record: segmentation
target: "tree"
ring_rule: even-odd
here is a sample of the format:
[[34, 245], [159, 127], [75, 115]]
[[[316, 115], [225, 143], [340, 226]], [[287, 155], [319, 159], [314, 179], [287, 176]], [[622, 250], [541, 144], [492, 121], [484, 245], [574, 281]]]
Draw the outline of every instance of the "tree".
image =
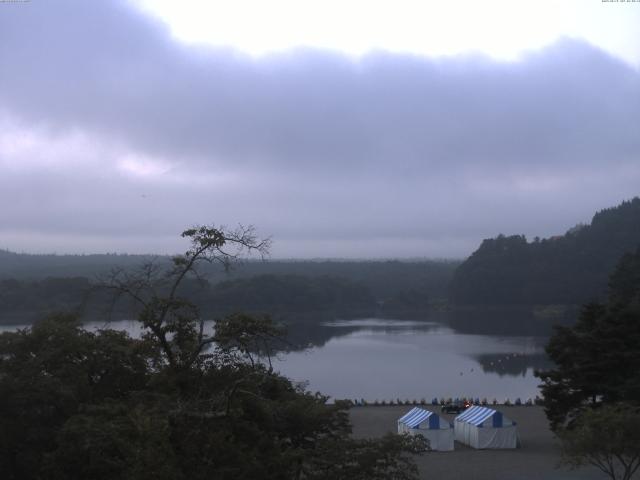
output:
[[544, 397], [546, 413], [554, 430], [561, 430], [579, 417], [584, 410], [600, 404], [613, 404], [622, 401], [640, 406], [640, 316], [640, 310], [637, 300], [640, 289], [640, 248], [636, 253], [624, 256], [612, 276], [609, 301], [606, 305], [592, 304], [585, 306], [576, 324], [572, 327], [558, 328], [545, 349], [557, 367], [537, 374], [543, 381], [541, 389]]
[[315, 456], [312, 463], [307, 467], [304, 478], [311, 480], [320, 479], [345, 480], [413, 480], [418, 473], [417, 468], [409, 454], [419, 454], [429, 450], [429, 441], [421, 435], [399, 435], [388, 434], [378, 440], [356, 440], [344, 438], [336, 441], [324, 442], [318, 446], [320, 455]]
[[255, 316], [238, 313], [226, 317], [216, 322], [216, 329], [214, 338], [221, 350], [227, 352], [236, 350], [247, 358], [254, 368], [256, 364], [255, 355], [262, 355], [266, 356], [271, 371], [272, 365], [271, 359], [274, 343], [289, 343], [284, 340], [285, 331], [283, 327], [274, 325], [269, 316]]
[[125, 402], [106, 401], [97, 405], [84, 405], [76, 415], [71, 416], [57, 433], [55, 450], [48, 454], [44, 468], [45, 476], [52, 479], [73, 480], [119, 478], [135, 480], [175, 480], [184, 478], [178, 466], [178, 462], [168, 434], [170, 427], [168, 419], [163, 411], [143, 401]]
[[[192, 243], [186, 254], [175, 257], [168, 271], [150, 262], [136, 271], [114, 271], [104, 285], [109, 291], [132, 300], [137, 307], [143, 332], [141, 340], [130, 339], [125, 333], [108, 330], [87, 333], [73, 316], [56, 316], [26, 330], [0, 335], [0, 467], [5, 479], [121, 479], [172, 478], [237, 480], [270, 479], [396, 478], [402, 480], [415, 478], [417, 470], [410, 455], [420, 449], [416, 441], [395, 436], [377, 440], [351, 440], [346, 403], [327, 404], [327, 397], [296, 385], [261, 362], [261, 353], [268, 352], [271, 341], [277, 340], [282, 331], [266, 317], [256, 318], [240, 314], [219, 321], [214, 334], [207, 332], [198, 308], [181, 295], [181, 288], [188, 278], [200, 279], [198, 265], [202, 262], [219, 262], [227, 268], [245, 252], [267, 253], [268, 241], [258, 240], [251, 228], [232, 231], [210, 227], [196, 227], [182, 233]], [[330, 453], [331, 463], [322, 455]]]
[[142, 342], [130, 339], [125, 333], [109, 330], [92, 333], [82, 329], [78, 319], [70, 315], [54, 315], [28, 329], [0, 334], [0, 469], [4, 478], [15, 479], [37, 478], [44, 465], [45, 454], [55, 449], [58, 432], [70, 418], [77, 414], [83, 405], [103, 402], [107, 400], [122, 401], [134, 390], [147, 383], [150, 374], [145, 349]]
[[258, 239], [253, 228], [240, 226], [234, 230], [229, 230], [212, 226], [198, 226], [184, 231], [181, 236], [190, 240], [190, 247], [184, 254], [173, 257], [171, 269], [164, 271], [160, 270], [156, 264], [149, 263], [132, 273], [123, 269], [116, 270], [103, 282], [102, 287], [114, 291], [117, 297], [124, 296], [133, 301], [139, 309], [139, 319], [146, 332], [145, 339], [156, 347], [162, 358], [173, 372], [189, 370], [197, 360], [201, 359], [200, 354], [215, 340], [213, 336], [205, 334], [204, 321], [195, 305], [180, 296], [180, 288], [187, 278], [192, 277], [202, 280], [198, 267], [201, 262], [220, 264], [227, 270], [244, 255], [257, 253], [263, 256], [269, 252], [270, 239]]
[[589, 225], [577, 225], [562, 235], [528, 243], [523, 235], [501, 236], [484, 240], [476, 251], [458, 267], [450, 284], [450, 298], [458, 304], [492, 305], [576, 305], [606, 296], [607, 279], [623, 254], [635, 250], [640, 243], [640, 198], [636, 197], [617, 206], [596, 213]]
[[562, 442], [562, 462], [575, 468], [585, 465], [593, 465], [609, 476], [613, 480], [630, 480], [640, 466], [640, 412], [637, 407], [623, 404], [613, 405], [607, 405], [597, 409], [586, 410], [579, 418], [574, 428], [563, 430], [559, 435]]

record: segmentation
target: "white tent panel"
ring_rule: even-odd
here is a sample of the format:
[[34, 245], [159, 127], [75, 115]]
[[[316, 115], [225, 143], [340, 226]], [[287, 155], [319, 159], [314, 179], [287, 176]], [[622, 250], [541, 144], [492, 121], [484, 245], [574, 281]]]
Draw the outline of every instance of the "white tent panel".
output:
[[433, 412], [416, 407], [408, 412], [398, 420], [398, 434], [407, 433], [413, 435], [421, 435], [428, 439], [432, 450], [439, 451], [452, 451], [454, 448], [454, 435], [451, 424]]
[[454, 440], [453, 429], [439, 430], [417, 429], [413, 429], [407, 433], [414, 435], [421, 435], [428, 439], [431, 450], [436, 451], [454, 451]]
[[510, 427], [496, 428], [476, 428], [478, 438], [477, 441], [477, 448], [482, 449], [510, 449], [517, 448], [518, 444], [517, 432], [515, 426], [508, 426]]
[[515, 422], [503, 416], [501, 412], [488, 408], [479, 406], [475, 406], [470, 408], [455, 418], [454, 422], [455, 440], [462, 443], [478, 449], [500, 449], [517, 448], [518, 444], [518, 436]]

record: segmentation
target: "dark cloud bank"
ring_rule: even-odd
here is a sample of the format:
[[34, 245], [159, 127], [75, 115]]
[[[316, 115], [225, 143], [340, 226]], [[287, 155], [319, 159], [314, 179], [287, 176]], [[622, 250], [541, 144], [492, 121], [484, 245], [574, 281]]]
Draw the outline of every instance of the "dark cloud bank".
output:
[[542, 50], [526, 53], [518, 62], [498, 62], [477, 55], [435, 59], [377, 52], [355, 60], [335, 53], [302, 49], [253, 59], [230, 50], [187, 46], [174, 42], [165, 26], [121, 2], [60, 2], [0, 5], [0, 111], [5, 132], [0, 143], [0, 247], [38, 251], [177, 251], [176, 234], [186, 225], [205, 222], [252, 223], [275, 238], [275, 256], [372, 257], [465, 256], [484, 238], [501, 232], [543, 236], [561, 233], [578, 221], [588, 221], [592, 212], [640, 193], [640, 72], [586, 43], [565, 39]]

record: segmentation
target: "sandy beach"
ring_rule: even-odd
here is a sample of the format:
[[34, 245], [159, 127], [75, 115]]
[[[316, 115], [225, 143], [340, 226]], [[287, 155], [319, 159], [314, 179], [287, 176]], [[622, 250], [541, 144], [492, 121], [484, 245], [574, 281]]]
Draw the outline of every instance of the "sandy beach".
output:
[[[501, 480], [510, 479], [529, 480], [540, 479], [563, 480], [593, 480], [607, 478], [596, 468], [584, 468], [572, 471], [566, 467], [558, 467], [560, 456], [558, 443], [549, 429], [542, 407], [509, 406], [499, 406], [495, 408], [518, 424], [518, 431], [522, 447], [514, 450], [476, 450], [456, 442], [454, 452], [431, 452], [415, 457], [420, 470], [420, 478], [444, 480], [452, 479], [475, 480]], [[397, 419], [413, 407], [409, 406], [365, 406], [351, 408], [350, 413], [354, 436], [360, 438], [369, 438], [381, 436], [388, 432], [397, 432]], [[455, 416], [443, 414], [451, 422]], [[440, 414], [438, 407], [433, 410]]]

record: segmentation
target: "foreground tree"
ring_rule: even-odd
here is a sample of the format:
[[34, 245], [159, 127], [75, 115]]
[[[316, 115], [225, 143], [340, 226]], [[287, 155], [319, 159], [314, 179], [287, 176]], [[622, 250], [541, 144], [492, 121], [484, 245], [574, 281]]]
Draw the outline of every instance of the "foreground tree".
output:
[[2, 478], [15, 479], [39, 478], [45, 464], [46, 454], [56, 449], [57, 436], [66, 423], [86, 405], [98, 404], [109, 401], [122, 402], [134, 391], [148, 383], [150, 376], [147, 353], [142, 342], [130, 339], [125, 333], [109, 330], [90, 332], [84, 331], [75, 317], [68, 315], [56, 315], [41, 322], [30, 329], [0, 334], [0, 470]]
[[287, 479], [382, 478], [413, 479], [418, 472], [409, 455], [425, 448], [419, 440], [394, 436], [378, 440], [351, 440], [346, 403], [327, 404], [328, 397], [302, 389], [263, 364], [260, 357], [282, 333], [267, 317], [233, 316], [219, 322], [215, 332], [208, 332], [197, 307], [181, 295], [181, 286], [189, 279], [201, 279], [199, 264], [216, 261], [226, 268], [247, 252], [267, 253], [268, 241], [259, 240], [250, 228], [231, 231], [213, 227], [197, 227], [182, 233], [191, 243], [185, 254], [174, 258], [168, 271], [149, 263], [136, 272], [116, 271], [108, 278], [103, 287], [134, 302], [143, 331], [141, 341], [111, 330], [86, 332], [74, 317], [64, 316], [54, 317], [21, 332], [0, 334], [0, 470], [7, 479], [208, 479]]
[[607, 475], [613, 480], [630, 480], [640, 466], [640, 411], [637, 407], [622, 404], [584, 411], [572, 429], [564, 429], [559, 435], [562, 442], [562, 462], [576, 468], [586, 465], [595, 466]]
[[592, 304], [585, 306], [575, 326], [558, 328], [547, 347], [547, 352], [556, 365], [554, 369], [537, 374], [543, 381], [542, 389], [546, 413], [552, 428], [561, 440], [564, 463], [577, 467], [588, 464], [597, 467], [613, 480], [630, 479], [640, 466], [640, 248], [636, 253], [624, 255], [611, 278], [609, 299], [606, 305]]
[[409, 435], [397, 436], [390, 433], [378, 440], [356, 440], [345, 438], [334, 441], [321, 442], [318, 446], [318, 454], [305, 467], [302, 475], [297, 478], [314, 479], [357, 480], [379, 479], [410, 480], [415, 478], [418, 474], [417, 467], [410, 455], [423, 453], [429, 449], [429, 442], [421, 435]]
[[145, 339], [156, 347], [161, 358], [173, 373], [189, 370], [197, 360], [202, 360], [201, 354], [215, 340], [213, 336], [205, 333], [205, 320], [195, 305], [181, 295], [180, 287], [190, 278], [203, 280], [199, 267], [203, 263], [218, 263], [227, 271], [242, 257], [254, 253], [264, 256], [269, 252], [270, 239], [258, 239], [253, 228], [240, 226], [234, 230], [209, 226], [199, 226], [184, 231], [181, 236], [190, 240], [190, 247], [184, 254], [173, 257], [171, 266], [168, 270], [164, 270], [154, 263], [148, 263], [136, 271], [116, 270], [105, 280], [100, 287], [114, 291], [116, 299], [123, 296], [132, 301], [139, 311], [138, 318], [145, 331]]
[[605, 305], [593, 304], [585, 306], [575, 326], [558, 328], [547, 346], [547, 352], [556, 365], [554, 369], [537, 373], [543, 381], [542, 389], [546, 412], [553, 430], [559, 431], [572, 424], [584, 411], [601, 404], [614, 404], [619, 402], [640, 405], [640, 249], [634, 254], [624, 255], [611, 278], [609, 302]]

